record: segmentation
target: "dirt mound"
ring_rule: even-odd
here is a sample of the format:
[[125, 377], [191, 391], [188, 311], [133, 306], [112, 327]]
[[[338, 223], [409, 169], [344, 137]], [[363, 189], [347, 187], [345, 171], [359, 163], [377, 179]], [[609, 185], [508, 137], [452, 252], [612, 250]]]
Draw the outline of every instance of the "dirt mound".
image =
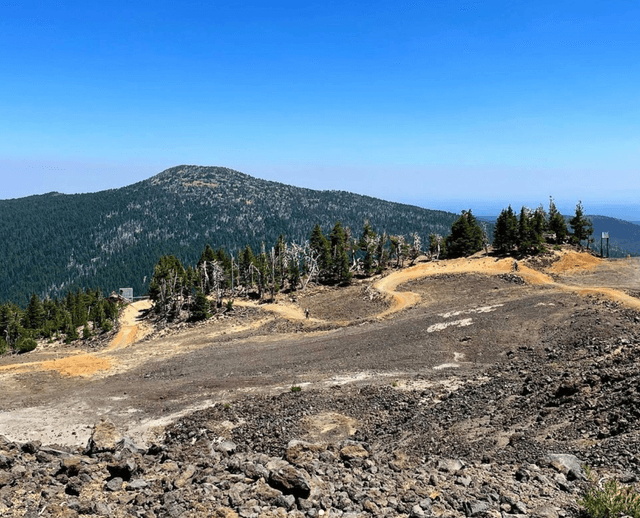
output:
[[369, 289], [365, 286], [354, 285], [346, 288], [323, 288], [299, 294], [297, 302], [301, 308], [308, 308], [311, 316], [326, 321], [346, 323], [365, 318], [373, 318], [377, 314], [387, 309], [388, 305], [376, 290]]
[[579, 271], [592, 271], [603, 263], [603, 260], [588, 253], [581, 253], [573, 251], [569, 251], [562, 253], [558, 261], [554, 262], [552, 266], [547, 269], [547, 272], [555, 274], [560, 274], [575, 273]]

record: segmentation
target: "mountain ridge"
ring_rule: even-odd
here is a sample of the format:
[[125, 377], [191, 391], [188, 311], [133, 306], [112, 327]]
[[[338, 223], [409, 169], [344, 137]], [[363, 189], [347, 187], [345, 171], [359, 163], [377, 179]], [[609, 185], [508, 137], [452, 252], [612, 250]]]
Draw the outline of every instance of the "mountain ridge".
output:
[[340, 191], [319, 191], [256, 178], [228, 168], [182, 165], [169, 168], [149, 178], [124, 187], [91, 193], [73, 194], [50, 193], [9, 200], [0, 200], [0, 239], [10, 245], [0, 249], [0, 300], [9, 300], [24, 305], [32, 292], [44, 297], [62, 296], [69, 288], [100, 287], [108, 291], [126, 286], [133, 287], [136, 294], [145, 293], [155, 264], [162, 255], [173, 254], [187, 264], [195, 264], [205, 244], [233, 251], [248, 244], [257, 249], [263, 241], [270, 247], [281, 233], [290, 241], [304, 242], [317, 222], [327, 233], [338, 219], [351, 228], [354, 236], [359, 236], [365, 219], [379, 232], [407, 235], [414, 230], [420, 234], [424, 243], [429, 233], [447, 234], [457, 215]]

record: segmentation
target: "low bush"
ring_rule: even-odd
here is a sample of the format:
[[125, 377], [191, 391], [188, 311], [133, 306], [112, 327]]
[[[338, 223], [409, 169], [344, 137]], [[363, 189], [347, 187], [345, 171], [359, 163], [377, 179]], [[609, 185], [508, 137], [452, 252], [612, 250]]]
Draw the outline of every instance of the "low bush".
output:
[[37, 342], [33, 338], [25, 337], [19, 337], [15, 344], [14, 348], [17, 352], [21, 353], [25, 353], [34, 350], [37, 346]]
[[633, 487], [627, 486], [619, 486], [616, 480], [612, 479], [604, 483], [602, 489], [593, 483], [584, 496], [578, 503], [583, 506], [588, 516], [592, 518], [613, 518], [621, 516], [628, 516], [634, 518], [640, 518], [640, 494]]

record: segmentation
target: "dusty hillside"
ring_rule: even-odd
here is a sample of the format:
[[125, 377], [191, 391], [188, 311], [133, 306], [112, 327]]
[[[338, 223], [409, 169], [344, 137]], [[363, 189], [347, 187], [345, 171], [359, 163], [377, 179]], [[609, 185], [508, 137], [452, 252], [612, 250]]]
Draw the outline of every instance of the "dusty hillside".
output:
[[[22, 516], [27, 511], [43, 516], [277, 516], [490, 516], [527, 515], [552, 517], [578, 514], [577, 498], [586, 484], [581, 466], [586, 462], [601, 476], [614, 476], [634, 484], [640, 474], [640, 334], [638, 261], [632, 260], [603, 261], [591, 256], [564, 251], [541, 261], [521, 262], [514, 273], [512, 261], [483, 257], [421, 264], [344, 290], [314, 289], [271, 305], [243, 304], [229, 317], [199, 325], [150, 332], [132, 306], [114, 342], [98, 351], [50, 350], [0, 360], [0, 433], [8, 438], [0, 444], [0, 516]], [[121, 433], [132, 438], [137, 446], [114, 445]], [[89, 438], [100, 418], [110, 419], [116, 426], [99, 425], [92, 443]], [[111, 443], [99, 448], [107, 428]]]

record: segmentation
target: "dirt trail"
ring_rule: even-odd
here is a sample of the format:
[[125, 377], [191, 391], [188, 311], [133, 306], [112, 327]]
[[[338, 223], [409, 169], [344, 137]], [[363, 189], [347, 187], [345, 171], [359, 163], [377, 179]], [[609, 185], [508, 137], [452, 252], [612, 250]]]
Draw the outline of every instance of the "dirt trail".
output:
[[[252, 307], [262, 309], [276, 314], [288, 320], [297, 322], [324, 323], [327, 321], [315, 318], [306, 318], [304, 311], [300, 307], [282, 302], [276, 303], [259, 304], [249, 301], [242, 301], [236, 300], [233, 305], [244, 307]], [[331, 322], [334, 324], [340, 325], [340, 322]], [[349, 322], [345, 322], [342, 324], [346, 324]]]
[[[376, 282], [373, 287], [392, 301], [390, 307], [376, 316], [377, 319], [382, 319], [413, 306], [421, 301], [420, 295], [412, 292], [396, 292], [398, 286], [417, 279], [435, 275], [476, 273], [490, 275], [516, 273], [530, 285], [552, 285], [563, 291], [575, 292], [584, 295], [601, 295], [636, 309], [640, 309], [640, 301], [619, 290], [606, 287], [583, 287], [556, 281], [550, 274], [561, 275], [571, 275], [595, 270], [604, 264], [603, 260], [588, 254], [562, 250], [554, 253], [561, 258], [543, 272], [530, 267], [523, 262], [518, 263], [518, 270], [514, 273], [514, 260], [510, 258], [497, 259], [493, 257], [488, 257], [481, 252], [472, 257], [436, 262], [423, 263], [392, 273]], [[306, 319], [302, 308], [286, 303], [260, 305], [247, 301], [235, 301], [234, 304], [241, 306], [262, 308], [289, 320], [322, 323], [327, 321], [315, 318]], [[341, 322], [331, 321], [335, 325], [349, 325], [348, 321]]]
[[[509, 259], [496, 260], [495, 258], [475, 256], [471, 258], [464, 258], [446, 261], [424, 263], [402, 270], [393, 273], [375, 283], [374, 288], [390, 298], [392, 302], [391, 307], [376, 317], [381, 319], [414, 305], [420, 301], [420, 296], [412, 292], [397, 292], [396, 288], [403, 284], [417, 279], [435, 275], [448, 274], [481, 273], [492, 275], [511, 272], [513, 265], [513, 260]], [[551, 278], [527, 267], [523, 267], [517, 272], [526, 280], [534, 284], [553, 282]]]
[[68, 352], [64, 357], [52, 360], [31, 362], [4, 366], [0, 367], [0, 372], [4, 371], [11, 374], [40, 370], [45, 371], [56, 371], [65, 376], [79, 376], [86, 377], [91, 376], [100, 371], [107, 371], [113, 366], [114, 360], [107, 353], [124, 348], [143, 338], [152, 331], [148, 325], [139, 322], [141, 312], [151, 307], [151, 300], [142, 300], [127, 306], [120, 317], [120, 330], [106, 349], [99, 353], [84, 353], [77, 351]]
[[[152, 344], [143, 351], [124, 352], [127, 348], [152, 332], [151, 327], [140, 320], [141, 313], [151, 307], [151, 301], [144, 300], [126, 306], [120, 318], [120, 330], [106, 349], [98, 353], [85, 353], [75, 350], [61, 353], [62, 358], [1, 366], [0, 373], [14, 374], [35, 371], [55, 371], [65, 376], [77, 376], [88, 377], [100, 373], [126, 371], [152, 358], [157, 359], [194, 349], [194, 347], [186, 347], [179, 341], [168, 347], [164, 344], [162, 350], [156, 350]], [[603, 296], [631, 308], [640, 309], [640, 299], [630, 296], [621, 289], [579, 283], [589, 272], [598, 276], [603, 272], [607, 274], [616, 269], [617, 265], [586, 254], [563, 250], [555, 253], [561, 257], [544, 271], [554, 275], [554, 277], [526, 265], [524, 261], [519, 262], [517, 274], [529, 284], [551, 286], [560, 291], [576, 293], [583, 296]], [[435, 275], [476, 273], [488, 275], [514, 273], [514, 259], [488, 257], [481, 252], [472, 257], [444, 261], [423, 263], [393, 273], [375, 282], [373, 287], [392, 301], [388, 308], [375, 316], [379, 321], [422, 302], [422, 297], [417, 293], [396, 291], [398, 287], [410, 281]], [[223, 335], [257, 329], [276, 318], [281, 317], [291, 321], [315, 325], [328, 322], [317, 318], [306, 318], [304, 310], [294, 304], [282, 301], [276, 304], [259, 304], [249, 301], [235, 300], [234, 305], [241, 307], [254, 307], [273, 313], [273, 317], [263, 318], [249, 324], [216, 330], [208, 334], [209, 339]], [[352, 322], [331, 320], [333, 326], [347, 326]]]
[[110, 345], [107, 347], [106, 351], [110, 351], [126, 347], [143, 338], [147, 335], [152, 332], [151, 327], [140, 321], [140, 313], [152, 307], [152, 300], [142, 300], [128, 305], [124, 310], [120, 318], [120, 329]]
[[592, 255], [573, 251], [555, 252], [561, 258], [545, 271], [551, 274], [562, 275], [565, 282], [558, 282], [550, 275], [529, 267], [521, 261], [518, 265], [518, 270], [514, 273], [514, 260], [509, 258], [499, 259], [484, 256], [482, 252], [470, 258], [424, 263], [393, 273], [375, 283], [374, 288], [392, 299], [392, 306], [376, 317], [383, 318], [407, 308], [419, 302], [420, 298], [417, 294], [410, 292], [396, 292], [396, 288], [404, 283], [433, 275], [475, 273], [490, 275], [516, 273], [528, 283], [534, 285], [549, 285], [566, 292], [571, 292], [586, 296], [590, 295], [603, 296], [613, 301], [619, 302], [630, 308], [640, 309], [640, 299], [631, 296], [619, 289], [595, 286], [587, 287], [571, 282], [573, 276], [595, 271], [601, 268], [615, 269], [616, 266]]

